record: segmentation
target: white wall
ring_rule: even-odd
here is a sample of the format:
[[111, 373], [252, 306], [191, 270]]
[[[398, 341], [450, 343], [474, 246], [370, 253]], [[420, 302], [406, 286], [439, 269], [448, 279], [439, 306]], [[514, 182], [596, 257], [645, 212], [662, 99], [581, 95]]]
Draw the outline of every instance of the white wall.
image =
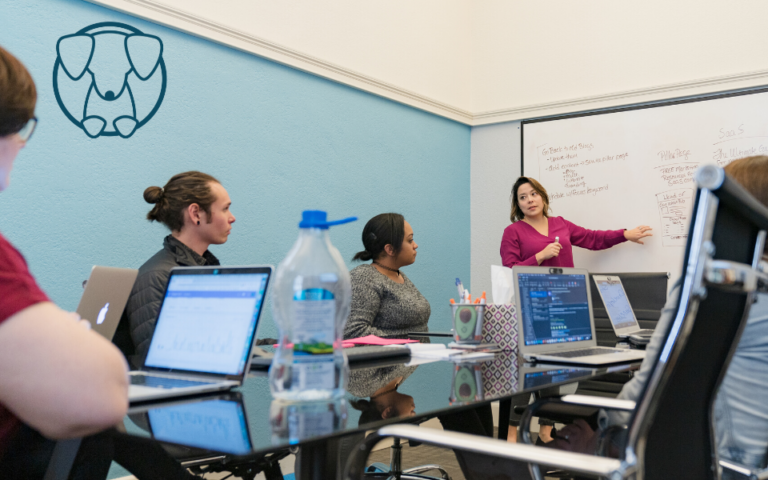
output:
[[768, 83], [768, 44], [765, 40], [764, 18], [768, 17], [768, 3], [761, 0], [728, 1], [720, 0], [648, 0], [641, 2], [618, 2], [611, 0], [564, 0], [530, 1], [484, 0], [473, 4], [472, 111], [476, 118], [475, 124], [556, 114], [764, 84]]
[[485, 291], [492, 302], [490, 265], [501, 265], [500, 246], [503, 231], [509, 224], [511, 186], [520, 174], [520, 121], [472, 128], [471, 136], [471, 175], [470, 194], [471, 210], [470, 214], [471, 236], [471, 290], [474, 296]]
[[647, 0], [643, 2], [618, 2], [614, 0], [481, 0], [424, 0], [414, 1], [306, 0], [89, 0], [211, 39], [471, 125], [479, 125], [768, 84], [768, 43], [764, 38], [764, 18], [768, 18], [768, 2], [761, 0]]
[[467, 0], [389, 0], [385, 1], [353, 0], [216, 0], [88, 0], [93, 2], [201, 36], [422, 109], [466, 123], [471, 123], [471, 93], [469, 61], [471, 57], [471, 2]]

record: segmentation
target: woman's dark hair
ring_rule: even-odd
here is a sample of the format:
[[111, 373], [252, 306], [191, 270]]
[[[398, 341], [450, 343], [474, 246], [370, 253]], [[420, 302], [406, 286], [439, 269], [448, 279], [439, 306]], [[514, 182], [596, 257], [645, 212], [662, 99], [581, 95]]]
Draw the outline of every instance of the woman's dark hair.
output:
[[0, 46], [0, 137], [18, 133], [34, 115], [37, 95], [34, 82], [30, 74], [21, 62]]
[[549, 210], [549, 198], [546, 189], [536, 180], [530, 177], [524, 177], [522, 176], [517, 179], [512, 188], [511, 195], [511, 208], [510, 219], [512, 223], [522, 220], [525, 216], [519, 206], [517, 193], [519, 188], [526, 183], [530, 184], [535, 191], [541, 196], [544, 204], [543, 207], [543, 214], [545, 218], [548, 217]]
[[384, 247], [388, 244], [392, 245], [396, 255], [401, 249], [404, 238], [404, 219], [403, 215], [395, 213], [384, 213], [376, 216], [367, 222], [363, 230], [362, 239], [364, 250], [359, 252], [354, 255], [353, 260], [367, 261], [376, 259], [385, 251]]
[[164, 224], [172, 231], [180, 231], [184, 224], [184, 211], [190, 204], [197, 204], [208, 216], [208, 224], [211, 220], [210, 209], [216, 198], [210, 187], [211, 183], [221, 183], [212, 176], [198, 171], [190, 171], [174, 175], [163, 188], [155, 186], [149, 187], [145, 190], [143, 196], [146, 202], [155, 205], [147, 215], [147, 220], [160, 222]]

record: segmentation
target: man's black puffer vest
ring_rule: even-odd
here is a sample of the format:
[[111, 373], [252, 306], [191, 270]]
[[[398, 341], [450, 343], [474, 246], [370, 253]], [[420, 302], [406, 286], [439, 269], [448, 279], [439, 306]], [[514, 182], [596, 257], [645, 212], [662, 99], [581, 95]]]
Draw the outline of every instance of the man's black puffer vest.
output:
[[[144, 362], [154, 330], [159, 308], [161, 304], [171, 269], [180, 266], [195, 266], [220, 265], [219, 261], [209, 250], [200, 256], [170, 234], [164, 239], [163, 248], [141, 266], [123, 315], [115, 338], [115, 342], [135, 367], [140, 368]], [[121, 331], [123, 335], [129, 330], [132, 345], [130, 347], [125, 340], [120, 341]]]

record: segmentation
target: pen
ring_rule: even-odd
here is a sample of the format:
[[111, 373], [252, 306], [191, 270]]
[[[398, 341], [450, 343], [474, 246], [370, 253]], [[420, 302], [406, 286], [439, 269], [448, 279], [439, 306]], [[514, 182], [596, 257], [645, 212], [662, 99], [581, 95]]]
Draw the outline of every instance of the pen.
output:
[[464, 302], [463, 301], [464, 295], [464, 290], [463, 285], [458, 277], [457, 279], [456, 277], [456, 284], [459, 296], [458, 297], [460, 303]]
[[559, 236], [556, 236], [556, 243], [559, 243]]
[[455, 302], [453, 298], [451, 298], [450, 301], [451, 304], [455, 304]]

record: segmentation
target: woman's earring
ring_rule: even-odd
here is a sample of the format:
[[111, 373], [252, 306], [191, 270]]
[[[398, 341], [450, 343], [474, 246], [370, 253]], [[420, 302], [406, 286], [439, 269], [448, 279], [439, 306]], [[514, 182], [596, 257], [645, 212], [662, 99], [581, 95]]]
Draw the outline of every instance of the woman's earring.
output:
[[200, 221], [198, 219], [197, 224], [198, 225], [200, 225]]

